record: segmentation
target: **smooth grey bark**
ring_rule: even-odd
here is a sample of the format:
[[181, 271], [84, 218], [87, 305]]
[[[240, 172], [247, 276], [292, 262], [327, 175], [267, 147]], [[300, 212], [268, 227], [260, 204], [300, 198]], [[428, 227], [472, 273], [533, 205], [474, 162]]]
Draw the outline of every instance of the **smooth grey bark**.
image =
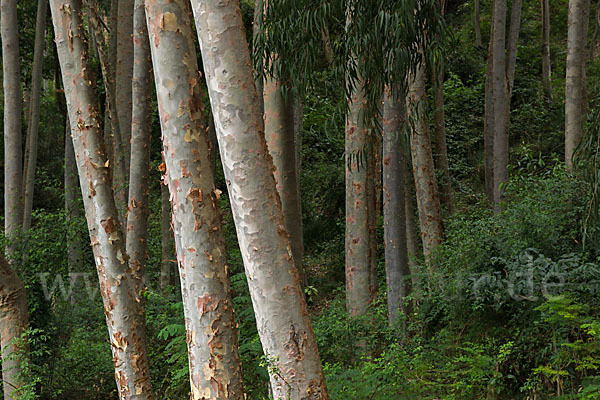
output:
[[76, 162], [71, 134], [71, 128], [67, 117], [65, 129], [65, 155], [64, 178], [65, 212], [67, 220], [67, 251], [69, 272], [81, 272], [83, 243], [79, 234], [74, 228], [74, 225], [81, 216], [81, 211], [78, 203], [79, 195], [79, 188]]
[[569, 0], [567, 51], [565, 89], [565, 159], [567, 170], [573, 171], [573, 155], [582, 138], [586, 118], [585, 99], [586, 95], [585, 80], [586, 57], [585, 52], [587, 39], [586, 35], [590, 0]]
[[21, 120], [22, 102], [20, 77], [18, 28], [16, 0], [2, 0], [0, 7], [0, 31], [2, 42], [2, 53], [4, 100], [4, 200], [5, 234], [9, 241], [6, 248], [6, 252], [9, 259], [14, 255], [15, 247], [14, 240], [22, 227], [22, 151]]
[[28, 314], [26, 294], [24, 285], [1, 253], [0, 255], [0, 346], [2, 357], [2, 375], [4, 399], [9, 400], [16, 400], [21, 398], [21, 389], [27, 383], [27, 376], [23, 376], [25, 372], [21, 367], [22, 361], [28, 357], [28, 345], [23, 335], [26, 330], [28, 322]]
[[425, 90], [425, 81], [424, 66], [420, 65], [409, 79], [409, 90], [407, 104], [408, 116], [412, 120], [410, 132], [410, 142], [413, 172], [417, 202], [423, 252], [426, 264], [430, 265], [432, 251], [442, 242], [443, 232], [442, 217], [438, 185], [435, 173], [426, 107], [427, 101]]
[[267, 149], [259, 97], [255, 87], [251, 60], [245, 35], [239, 1], [203, 1], [193, 0], [192, 3], [219, 145], [220, 152], [239, 243], [264, 353], [277, 368], [277, 373], [272, 373], [270, 378], [274, 399], [305, 400], [326, 400], [328, 396], [314, 333], [311, 326], [298, 272], [293, 257], [273, 174], [274, 166]]
[[31, 227], [35, 171], [36, 167], [38, 144], [38, 134], [40, 115], [40, 102], [42, 79], [43, 56], [46, 43], [46, 39], [45, 34], [46, 30], [47, 0], [38, 0], [34, 49], [34, 56], [32, 68], [31, 100], [30, 107], [30, 114], [28, 115], [27, 138], [27, 147], [25, 153], [25, 166], [23, 170], [23, 230], [26, 231]]
[[[550, 7], [549, 0], [541, 0], [542, 33], [542, 83], [544, 95], [548, 102], [552, 102], [553, 98], [551, 76], [550, 41]], [[600, 14], [597, 13], [597, 19]]]
[[286, 97], [283, 93], [284, 86], [281, 82], [269, 76], [264, 83], [264, 113], [265, 137], [275, 168], [274, 172], [277, 189], [282, 206], [285, 227], [290, 237], [290, 242], [295, 264], [300, 275], [301, 282], [305, 285], [305, 278], [302, 266], [304, 250], [300, 194], [298, 190], [298, 180], [295, 119], [294, 106], [294, 101], [289, 90]]
[[369, 142], [370, 130], [364, 118], [364, 109], [366, 101], [361, 85], [357, 84], [354, 92], [349, 102], [349, 109], [346, 117], [345, 136], [346, 197], [345, 253], [346, 299], [346, 308], [350, 315], [357, 316], [365, 314], [371, 301], [371, 221], [369, 215], [372, 211], [372, 204], [369, 193], [374, 187], [369, 184], [369, 166], [373, 152]]
[[390, 325], [398, 320], [399, 310], [406, 311], [404, 299], [410, 291], [407, 238], [406, 233], [405, 187], [407, 183], [402, 164], [405, 163], [402, 138], [402, 127], [406, 120], [405, 102], [396, 98], [389, 88], [385, 93], [383, 117], [383, 204], [384, 226], [384, 238], [388, 317]]
[[506, 47], [506, 24], [507, 4], [506, 0], [494, 0], [493, 11], [493, 29], [494, 31], [492, 45], [492, 97], [494, 114], [493, 135], [493, 197], [495, 210], [499, 210], [500, 203], [503, 199], [503, 192], [502, 185], [508, 181], [508, 139], [506, 119], [507, 119], [507, 65], [505, 53]]
[[442, 207], [444, 207], [448, 213], [452, 213], [453, 206], [452, 203], [452, 192], [448, 158], [445, 120], [443, 85], [443, 70], [441, 65], [433, 65], [432, 80], [434, 80], [433, 91], [433, 98], [434, 114], [433, 118], [434, 126], [434, 161], [439, 178], [440, 200]]
[[161, 257], [162, 259], [161, 266], [160, 287], [163, 292], [173, 283], [172, 275], [172, 267], [175, 257], [174, 251], [173, 234], [171, 230], [171, 206], [169, 198], [169, 191], [167, 186], [161, 182]]
[[210, 154], [205, 113], [202, 101], [202, 90], [195, 48], [190, 6], [186, 0], [146, 0], [147, 21], [151, 39], [151, 51], [154, 67], [155, 81], [162, 132], [163, 150], [166, 169], [165, 180], [168, 185], [172, 207], [172, 221], [180, 278], [187, 337], [191, 394], [192, 400], [209, 399], [245, 399], [238, 349], [237, 333], [226, 262], [226, 250], [221, 228], [221, 217], [218, 204], [220, 192], [214, 185], [214, 178], [210, 165]]
[[[117, 55], [116, 64], [114, 65], [115, 71], [115, 92], [119, 129], [121, 137], [122, 147], [120, 150], [124, 159], [125, 171], [130, 171], [130, 159], [132, 119], [132, 86], [134, 57], [133, 34], [134, 34], [133, 27], [135, 0], [118, 0], [117, 43], [116, 51]], [[126, 189], [128, 176], [126, 174], [124, 184]]]
[[147, 236], [149, 212], [150, 151], [152, 127], [152, 65], [144, 4], [144, 0], [135, 0], [133, 41], [134, 45], [134, 58], [132, 88], [131, 150], [126, 238], [126, 247], [130, 266], [134, 274], [138, 275], [137, 281], [142, 283], [145, 279], [145, 270], [147, 258]]
[[120, 225], [110, 181], [109, 166], [103, 150], [103, 141], [95, 95], [89, 73], [83, 27], [81, 0], [50, 0], [52, 17], [71, 129], [91, 243], [98, 273], [115, 369], [115, 377], [120, 399], [127, 400], [131, 399], [140, 400], [153, 399], [149, 373], [143, 307], [136, 295], [137, 283], [127, 261], [124, 233]]

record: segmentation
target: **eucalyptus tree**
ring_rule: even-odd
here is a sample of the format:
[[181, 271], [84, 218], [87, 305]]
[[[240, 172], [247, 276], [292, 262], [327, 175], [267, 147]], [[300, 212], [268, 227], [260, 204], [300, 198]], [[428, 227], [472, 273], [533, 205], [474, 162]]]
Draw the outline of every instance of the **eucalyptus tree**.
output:
[[311, 326], [298, 272], [294, 262], [273, 173], [274, 165], [268, 152], [259, 98], [254, 83], [254, 75], [242, 20], [239, 1], [220, 2], [215, 0], [205, 1], [194, 0], [192, 3], [221, 157], [239, 243], [264, 353], [272, 365], [270, 380], [275, 399], [329, 399], [314, 334]]
[[[113, 67], [115, 72], [115, 98], [117, 110], [119, 129], [122, 145], [121, 150], [126, 172], [130, 170], [130, 159], [132, 119], [132, 87], [134, 60], [134, 45], [133, 41], [134, 31], [133, 27], [134, 21], [134, 15], [135, 0], [118, 0], [117, 5], [118, 15], [116, 41], [116, 63]], [[128, 177], [126, 173], [124, 184], [125, 192], [127, 187]]]
[[125, 238], [119, 219], [110, 181], [110, 166], [103, 150], [103, 141], [93, 84], [89, 76], [90, 71], [87, 61], [87, 46], [85, 39], [81, 0], [50, 0], [56, 43], [61, 69], [73, 141], [92, 248], [100, 282], [100, 286], [113, 357], [117, 387], [120, 399], [152, 399], [152, 393], [149, 372], [143, 310], [143, 306], [136, 294], [136, 289], [139, 285], [129, 266], [125, 246]]
[[31, 226], [35, 171], [37, 159], [38, 139], [38, 134], [40, 115], [40, 107], [42, 79], [43, 56], [46, 44], [46, 38], [47, 10], [48, 4], [46, 0], [38, 0], [35, 35], [34, 50], [34, 56], [32, 68], [31, 91], [31, 98], [29, 115], [26, 115], [28, 123], [23, 173], [23, 228], [26, 232]]
[[[163, 150], [166, 170], [165, 181], [168, 185], [172, 207], [172, 223], [179, 269], [187, 338], [191, 392], [191, 399], [245, 399], [230, 286], [226, 262], [226, 250], [221, 228], [221, 219], [218, 204], [221, 191], [215, 188], [213, 172], [210, 166], [210, 152], [205, 113], [202, 101], [201, 77], [198, 71], [190, 6], [187, 0], [146, 0], [146, 17], [150, 36], [156, 88], [162, 132]], [[228, 76], [235, 75], [235, 70], [225, 67], [219, 72]], [[256, 99], [252, 79], [249, 87]]]
[[590, 4], [590, 0], [569, 0], [567, 53], [566, 66], [565, 93], [565, 160], [568, 171], [573, 171], [573, 155], [582, 138], [586, 114], [586, 94], [585, 81], [587, 30]]

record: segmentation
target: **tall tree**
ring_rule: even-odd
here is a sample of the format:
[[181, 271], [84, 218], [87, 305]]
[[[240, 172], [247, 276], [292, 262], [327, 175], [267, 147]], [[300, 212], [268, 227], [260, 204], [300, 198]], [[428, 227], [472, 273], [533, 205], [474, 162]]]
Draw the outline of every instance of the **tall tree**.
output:
[[552, 90], [551, 75], [550, 40], [550, 4], [549, 0], [541, 0], [542, 33], [542, 83], [544, 95], [547, 101], [551, 102], [553, 98]]
[[132, 88], [131, 146], [128, 211], [127, 215], [126, 246], [129, 262], [134, 274], [138, 275], [137, 281], [141, 283], [144, 279], [147, 254], [147, 235], [149, 212], [150, 146], [151, 142], [152, 120], [152, 67], [149, 42], [144, 5], [144, 0], [135, 0], [133, 41], [134, 45], [134, 58]]
[[411, 120], [410, 139], [411, 152], [420, 226], [424, 257], [427, 264], [431, 261], [432, 251], [441, 243], [443, 235], [442, 215], [437, 180], [436, 180], [429, 129], [429, 122], [426, 110], [425, 74], [423, 65], [419, 65], [409, 79], [409, 91], [407, 103], [408, 115]]
[[4, 99], [4, 202], [5, 234], [9, 241], [6, 251], [9, 258], [13, 256], [15, 245], [12, 241], [22, 226], [22, 205], [21, 201], [22, 191], [22, 160], [21, 117], [22, 103], [20, 77], [20, 67], [17, 13], [16, 0], [6, 0], [1, 2], [0, 25], [2, 44], [3, 77]]
[[152, 392], [149, 374], [143, 308], [136, 294], [137, 283], [127, 261], [124, 233], [120, 225], [110, 181], [109, 168], [104, 152], [96, 101], [87, 63], [87, 47], [83, 30], [81, 0], [50, 0], [51, 10], [68, 111], [81, 186], [92, 247], [100, 281], [100, 289], [103, 299], [113, 358], [117, 387], [121, 399], [152, 399]]
[[40, 104], [42, 77], [43, 58], [46, 42], [46, 36], [47, 10], [48, 4], [46, 0], [38, 0], [34, 48], [34, 56], [32, 68], [31, 98], [29, 115], [26, 116], [28, 121], [25, 157], [23, 173], [23, 229], [26, 231], [31, 227], [34, 185], [34, 181], [37, 158], [38, 140], [38, 132], [40, 116]]
[[228, 186], [230, 201], [255, 313], [259, 333], [265, 355], [276, 365], [276, 372], [270, 375], [274, 399], [329, 399], [313, 330], [310, 323], [297, 269], [294, 264], [288, 235], [286, 231], [273, 173], [274, 167], [266, 145], [259, 98], [254, 85], [254, 76], [243, 25], [239, 1], [220, 2], [216, 0], [205, 1], [193, 0], [192, 4], [196, 23], [225, 177]]
[[586, 115], [585, 98], [586, 94], [585, 81], [586, 56], [585, 52], [587, 40], [586, 36], [589, 14], [590, 0], [569, 0], [567, 52], [565, 90], [565, 160], [568, 171], [573, 171], [573, 155], [582, 138]]
[[[129, 171], [131, 141], [132, 117], [132, 87], [134, 59], [133, 28], [135, 0], [118, 0], [117, 43], [116, 49], [115, 80], [115, 92], [118, 120], [122, 146], [120, 150], [124, 159], [125, 170]], [[127, 180], [128, 176], [126, 176], [125, 187], [127, 187]]]
[[166, 168], [165, 180], [168, 184], [172, 207], [172, 219], [179, 270], [186, 326], [192, 399], [245, 399], [229, 279], [226, 263], [226, 251], [221, 229], [221, 220], [218, 205], [220, 193], [214, 186], [214, 178], [210, 164], [209, 143], [195, 48], [190, 6], [186, 0], [146, 0], [147, 21], [152, 43], [151, 49], [163, 139], [163, 151]]
[[401, 125], [406, 121], [406, 111], [404, 102], [394, 97], [394, 93], [389, 89], [385, 93], [383, 119], [383, 197], [384, 235], [388, 317], [391, 325], [397, 320], [399, 310], [406, 311], [404, 299], [409, 293], [410, 287], [408, 278], [410, 271], [408, 264], [408, 251], [406, 233], [405, 193], [406, 177], [403, 173], [406, 169], [401, 165], [405, 163], [404, 156]]
[[[484, 166], [485, 190], [488, 201], [492, 204], [494, 200], [494, 164], [494, 155], [493, 151], [494, 145], [494, 117], [493, 80], [493, 55], [494, 33], [494, 25], [492, 24], [490, 28], [490, 41], [488, 47], [486, 66], [486, 72], [484, 110]], [[494, 17], [492, 10], [492, 21]]]
[[433, 63], [432, 74], [433, 88], [433, 97], [434, 143], [434, 161], [439, 178], [440, 200], [441, 205], [450, 213], [452, 212], [452, 198], [451, 179], [449, 170], [446, 131], [444, 103], [443, 84], [443, 66], [437, 63]]
[[24, 285], [4, 257], [0, 253], [0, 346], [2, 357], [2, 375], [4, 399], [9, 400], [16, 400], [21, 398], [21, 389], [27, 382], [20, 364], [28, 355], [27, 343], [23, 337], [27, 327], [28, 321], [27, 299]]

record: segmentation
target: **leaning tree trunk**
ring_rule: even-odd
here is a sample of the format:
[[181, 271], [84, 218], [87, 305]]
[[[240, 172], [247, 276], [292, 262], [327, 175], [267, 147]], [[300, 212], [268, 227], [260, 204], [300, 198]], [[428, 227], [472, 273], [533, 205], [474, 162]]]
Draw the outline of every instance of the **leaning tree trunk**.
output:
[[5, 235], [9, 240], [6, 249], [9, 259], [13, 256], [16, 248], [14, 241], [22, 226], [21, 190], [22, 186], [22, 167], [21, 118], [22, 102], [20, 80], [20, 66], [17, 13], [16, 0], [2, 0], [0, 7], [0, 28], [2, 43], [3, 80], [4, 96], [4, 201]]
[[126, 247], [130, 265], [139, 282], [144, 282], [147, 256], [147, 240], [148, 220], [150, 211], [149, 203], [150, 154], [152, 123], [152, 67], [144, 4], [144, 0], [135, 0], [134, 21], [134, 64], [132, 86], [131, 149], [128, 210], [127, 216]]
[[586, 90], [584, 85], [585, 61], [585, 51], [587, 39], [584, 35], [587, 31], [586, 27], [588, 22], [586, 17], [589, 11], [590, 0], [569, 0], [567, 54], [565, 96], [565, 160], [568, 171], [573, 171], [573, 155], [583, 136], [584, 123], [586, 118], [585, 102]]
[[545, 98], [548, 102], [552, 102], [553, 98], [551, 78], [550, 40], [550, 9], [549, 0], [541, 0], [542, 28], [542, 85]]
[[383, 196], [384, 232], [385, 259], [387, 294], [388, 316], [390, 325], [397, 321], [399, 310], [406, 312], [404, 298], [410, 293], [410, 283], [408, 279], [410, 272], [408, 264], [406, 228], [405, 195], [406, 177], [402, 174], [403, 170], [404, 156], [402, 136], [402, 126], [405, 122], [406, 111], [404, 102], [396, 98], [389, 88], [385, 93], [383, 119]]
[[31, 227], [35, 171], [37, 158], [38, 140], [38, 132], [40, 116], [40, 102], [42, 78], [43, 55], [46, 42], [46, 38], [45, 34], [46, 30], [47, 0], [38, 0], [34, 49], [34, 56], [32, 70], [31, 101], [30, 106], [30, 114], [28, 115], [27, 138], [27, 146], [25, 154], [25, 166], [23, 170], [23, 230], [26, 231]]
[[373, 153], [369, 139], [370, 130], [364, 119], [364, 105], [366, 100], [360, 83], [353, 94], [346, 119], [345, 136], [346, 197], [346, 227], [345, 232], [346, 264], [346, 306], [349, 313], [354, 316], [365, 315], [371, 300], [371, 259], [370, 255], [371, 245], [371, 237], [369, 213], [372, 212], [369, 192], [372, 188], [369, 184], [369, 163], [373, 163], [369, 159]]
[[264, 128], [258, 95], [255, 88], [251, 60], [245, 35], [239, 1], [222, 2], [193, 0], [192, 2], [219, 145], [224, 172], [228, 187], [235, 225], [253, 302], [258, 329], [265, 355], [275, 366], [270, 378], [275, 399], [306, 400], [329, 399], [314, 334], [311, 326], [297, 269], [294, 264], [288, 235], [286, 231], [273, 173], [274, 168], [264, 136]]
[[409, 116], [412, 120], [411, 127], [410, 140], [413, 169], [421, 233], [421, 238], [423, 246], [423, 253], [426, 264], [430, 265], [432, 252], [441, 243], [443, 234], [442, 215], [437, 182], [434, 169], [434, 165], [429, 130], [429, 123], [426, 110], [426, 103], [424, 67], [420, 65], [410, 80], [408, 102], [408, 110]]
[[214, 178], [210, 166], [209, 143], [196, 55], [190, 7], [186, 0], [146, 0], [147, 22], [151, 37], [156, 87], [163, 138], [163, 151], [166, 168], [165, 180], [168, 184], [172, 206], [172, 218], [186, 326], [192, 399], [245, 399], [238, 351], [238, 342], [226, 262], [226, 251], [221, 229], [221, 218], [218, 206], [220, 191], [214, 187]]
[[25, 384], [27, 379], [21, 367], [22, 361], [28, 357], [28, 345], [23, 337], [28, 323], [28, 314], [26, 294], [24, 285], [4, 257], [0, 253], [0, 345], [2, 356], [2, 373], [4, 400], [21, 399], [20, 391]]
[[493, 191], [494, 207], [497, 212], [499, 210], [500, 202], [504, 199], [502, 186], [508, 181], [508, 136], [506, 120], [507, 116], [506, 110], [508, 105], [507, 94], [506, 55], [505, 57], [506, 43], [505, 35], [506, 33], [506, 19], [507, 7], [506, 0], [494, 0], [493, 20], [492, 65], [492, 85], [494, 118], [493, 131]]
[[112, 350], [116, 381], [120, 399], [126, 400], [133, 399], [139, 400], [152, 399], [152, 391], [150, 382], [144, 321], [144, 310], [135, 292], [138, 285], [128, 265], [123, 232], [120, 225], [110, 182], [109, 167], [104, 152], [94, 89], [88, 75], [86, 44], [84, 38], [81, 0], [50, 0], [56, 42], [71, 125], [74, 149], [76, 154], [81, 187], [92, 247], [100, 281], [100, 286]]
[[274, 78], [267, 78], [264, 85], [264, 109], [265, 137], [275, 168], [274, 174], [278, 191], [282, 206], [285, 227], [290, 236], [290, 242], [295, 264], [300, 275], [301, 283], [305, 282], [302, 265], [303, 251], [303, 237], [300, 195], [297, 184], [298, 176], [295, 140], [294, 101], [289, 90], [284, 97], [282, 83]]

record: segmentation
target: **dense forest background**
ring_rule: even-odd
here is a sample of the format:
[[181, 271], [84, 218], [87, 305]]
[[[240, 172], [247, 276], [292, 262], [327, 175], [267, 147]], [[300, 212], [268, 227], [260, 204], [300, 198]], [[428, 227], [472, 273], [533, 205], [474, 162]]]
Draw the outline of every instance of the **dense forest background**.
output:
[[[305, 293], [331, 399], [600, 399], [600, 253], [597, 218], [599, 117], [598, 112], [600, 63], [595, 46], [599, 27], [595, 0], [591, 5], [588, 41], [592, 46], [587, 68], [588, 121], [573, 173], [566, 170], [564, 155], [568, 0], [550, 0], [550, 46], [552, 99], [546, 97], [542, 83], [542, 22], [540, 1], [523, 1], [510, 113], [509, 181], [504, 185], [504, 205], [495, 213], [486, 194], [484, 156], [486, 63], [492, 16], [492, 0], [480, 0], [481, 45], [476, 44], [474, 1], [448, 0], [445, 9], [446, 32], [443, 41], [443, 88], [447, 151], [453, 207], [443, 211], [444, 238], [427, 263], [418, 255], [411, 258], [412, 291], [405, 301], [409, 306], [392, 325], [388, 323], [382, 214], [377, 219], [379, 293], [363, 316], [350, 316], [346, 310], [345, 283], [345, 84], [327, 60], [326, 49], [315, 50], [317, 67], [301, 94], [303, 105], [300, 178], [304, 248]], [[66, 111], [51, 21], [48, 12], [33, 207], [33, 227], [14, 240], [13, 264], [26, 287], [29, 312], [29, 360], [26, 369], [32, 380], [22, 399], [112, 399], [117, 397], [110, 344], [82, 204], [77, 217], [65, 213], [64, 150]], [[164, 232], [161, 228], [163, 205], [161, 135], [157, 103], [153, 97], [147, 276], [143, 294], [153, 390], [159, 400], [188, 399], [190, 388], [183, 308], [174, 249], [167, 247], [172, 257], [165, 259]], [[248, 399], [269, 399], [268, 381], [274, 363], [263, 354], [221, 165], [217, 161], [216, 186], [221, 191], [220, 202], [234, 306], [239, 327], [239, 349]], [[18, 2], [21, 78], [26, 110], [32, 72], [37, 1]], [[83, 242], [79, 281], [70, 284], [68, 243]], [[97, 52], [92, 51], [89, 59], [100, 108], [104, 111], [105, 88]], [[252, 42], [254, 3], [244, 0], [240, 4], [248, 38]], [[434, 85], [427, 83], [429, 111], [433, 110]], [[170, 265], [171, 274], [165, 282], [164, 263]], [[336, 48], [336, 31], [331, 31], [331, 44]], [[415, 201], [412, 217], [418, 221]]]

